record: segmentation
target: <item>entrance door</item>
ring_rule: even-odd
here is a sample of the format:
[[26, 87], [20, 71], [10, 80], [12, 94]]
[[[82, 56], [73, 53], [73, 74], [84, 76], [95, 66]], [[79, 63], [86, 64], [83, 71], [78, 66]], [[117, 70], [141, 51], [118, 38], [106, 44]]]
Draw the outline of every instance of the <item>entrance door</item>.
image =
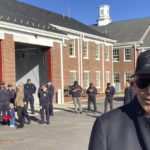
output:
[[[16, 52], [16, 83], [18, 84], [20, 82], [26, 83], [27, 81], [27, 79], [31, 79], [32, 83], [34, 83], [38, 91], [39, 86], [41, 82], [46, 82], [47, 77], [46, 60], [46, 52], [40, 48], [34, 48], [32, 49], [17, 49]], [[36, 91], [35, 97], [37, 98], [37, 93]]]

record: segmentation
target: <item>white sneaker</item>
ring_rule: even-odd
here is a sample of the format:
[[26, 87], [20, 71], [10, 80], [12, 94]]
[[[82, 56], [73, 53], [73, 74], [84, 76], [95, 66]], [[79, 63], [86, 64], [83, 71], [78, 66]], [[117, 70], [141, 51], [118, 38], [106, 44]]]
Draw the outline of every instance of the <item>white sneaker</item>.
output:
[[14, 125], [10, 125], [10, 127], [14, 127]]

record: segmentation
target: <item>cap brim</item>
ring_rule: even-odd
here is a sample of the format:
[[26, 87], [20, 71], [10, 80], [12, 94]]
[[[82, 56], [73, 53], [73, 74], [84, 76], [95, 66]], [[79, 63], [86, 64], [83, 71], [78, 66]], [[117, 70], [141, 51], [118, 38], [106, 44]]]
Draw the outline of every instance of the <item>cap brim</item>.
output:
[[138, 71], [134, 74], [131, 76], [131, 78], [135, 76], [136, 75], [142, 75], [147, 74], [145, 75], [150, 74], [150, 70], [148, 68], [147, 70], [143, 69], [143, 70]]

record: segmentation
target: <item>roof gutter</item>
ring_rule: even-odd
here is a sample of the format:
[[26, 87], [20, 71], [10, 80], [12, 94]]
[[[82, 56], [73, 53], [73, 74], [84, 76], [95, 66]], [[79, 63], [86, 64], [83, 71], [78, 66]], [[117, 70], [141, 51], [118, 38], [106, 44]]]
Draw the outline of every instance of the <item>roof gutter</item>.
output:
[[126, 42], [116, 43], [115, 42], [114, 47], [123, 46], [135, 45], [136, 42], [136, 45], [140, 45], [144, 43], [141, 41], [133, 41], [131, 42]]
[[118, 41], [110, 39], [104, 37], [98, 36], [91, 34], [90, 34], [83, 32], [71, 29], [67, 28], [52, 24], [49, 23], [49, 25], [53, 26], [60, 30], [67, 32], [68, 32], [79, 35], [84, 35], [85, 38], [85, 36], [99, 40], [106, 41], [111, 43], [115, 43]]

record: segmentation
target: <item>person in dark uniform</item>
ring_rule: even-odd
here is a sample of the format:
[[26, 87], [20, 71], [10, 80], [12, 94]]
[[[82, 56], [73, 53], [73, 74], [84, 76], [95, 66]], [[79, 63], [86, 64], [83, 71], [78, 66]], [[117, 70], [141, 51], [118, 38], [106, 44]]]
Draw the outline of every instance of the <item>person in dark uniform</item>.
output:
[[97, 112], [96, 102], [96, 98], [97, 90], [94, 86], [93, 83], [90, 83], [89, 87], [86, 92], [88, 95], [88, 111], [91, 111], [90, 105], [92, 101], [94, 108], [94, 112]]
[[36, 91], [36, 87], [32, 82], [31, 84], [31, 79], [28, 79], [26, 84], [24, 85], [24, 89], [26, 96], [27, 108], [28, 110], [28, 104], [30, 101], [31, 113], [32, 114], [34, 114], [34, 95]]
[[49, 102], [50, 93], [48, 89], [49, 88], [47, 88], [45, 83], [42, 83], [39, 89], [38, 94], [40, 107], [41, 121], [38, 123], [43, 124], [44, 122], [44, 111], [45, 111], [47, 124], [50, 124], [50, 119], [49, 110], [50, 100]]
[[75, 111], [76, 114], [78, 111], [77, 106], [77, 104], [78, 102], [80, 114], [82, 114], [81, 100], [80, 100], [82, 89], [80, 85], [78, 85], [78, 81], [74, 81], [74, 85], [71, 87], [71, 91], [74, 103]]
[[105, 91], [106, 96], [105, 101], [105, 105], [104, 112], [107, 112], [107, 106], [109, 102], [110, 105], [110, 110], [114, 109], [113, 108], [113, 96], [115, 93], [115, 88], [109, 83], [107, 83], [107, 87]]
[[126, 86], [124, 94], [124, 105], [128, 104], [129, 103], [133, 100], [134, 96], [134, 89], [131, 87], [130, 82], [126, 82]]
[[9, 99], [8, 92], [5, 87], [5, 83], [3, 80], [0, 84], [0, 120], [2, 121], [3, 116], [6, 115], [9, 107]]
[[150, 144], [149, 140], [150, 134], [150, 50], [147, 50], [139, 54], [137, 61], [135, 73], [132, 77], [134, 78], [134, 83], [137, 94], [138, 95], [135, 95], [133, 100], [128, 104], [121, 107], [117, 108], [110, 112], [104, 114], [97, 118], [94, 124], [89, 144], [89, 149], [87, 150], [149, 150], [150, 148]]
[[12, 84], [8, 84], [8, 92], [9, 98], [9, 102], [14, 104], [14, 103], [16, 96], [16, 91], [12, 88]]
[[50, 100], [49, 113], [52, 117], [53, 115], [53, 101], [52, 101], [54, 94], [54, 87], [49, 79], [47, 82], [47, 87], [49, 91], [50, 95], [49, 100]]

